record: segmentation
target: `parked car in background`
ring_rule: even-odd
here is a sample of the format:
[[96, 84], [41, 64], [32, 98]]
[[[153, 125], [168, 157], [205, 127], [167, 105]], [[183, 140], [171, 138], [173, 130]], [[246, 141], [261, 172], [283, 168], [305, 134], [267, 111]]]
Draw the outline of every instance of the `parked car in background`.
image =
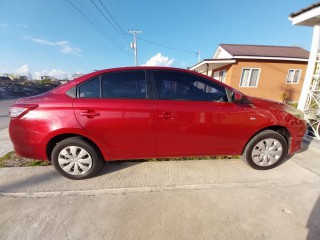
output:
[[94, 176], [100, 169], [104, 161], [149, 158], [223, 155], [242, 155], [244, 161], [255, 169], [270, 169], [280, 164], [288, 154], [293, 154], [301, 149], [301, 142], [306, 130], [305, 122], [300, 111], [289, 108], [283, 104], [246, 96], [234, 89], [209, 77], [188, 70], [159, 67], [129, 67], [97, 71], [78, 78], [41, 95], [20, 99], [10, 108], [10, 136], [16, 152], [23, 157], [52, 161], [54, 167], [64, 176], [73, 179], [82, 179]]

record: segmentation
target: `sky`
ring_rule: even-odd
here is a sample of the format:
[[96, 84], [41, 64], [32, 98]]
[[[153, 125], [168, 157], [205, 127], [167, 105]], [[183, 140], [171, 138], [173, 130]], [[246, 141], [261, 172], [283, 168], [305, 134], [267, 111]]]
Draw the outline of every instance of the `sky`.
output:
[[31, 76], [37, 79], [44, 75], [54, 76], [61, 79], [68, 78], [77, 73], [87, 73], [97, 70], [109, 68], [135, 65], [134, 52], [130, 47], [133, 37], [127, 30], [139, 30], [143, 33], [137, 33], [138, 65], [155, 65], [185, 68], [195, 65], [198, 61], [197, 51], [200, 51], [200, 60], [212, 57], [219, 44], [247, 44], [289, 46], [299, 46], [310, 51], [312, 32], [312, 27], [293, 26], [288, 19], [289, 14], [300, 10], [316, 2], [307, 0], [163, 0], [33, 0], [0, 0], [0, 74], [5, 73]]

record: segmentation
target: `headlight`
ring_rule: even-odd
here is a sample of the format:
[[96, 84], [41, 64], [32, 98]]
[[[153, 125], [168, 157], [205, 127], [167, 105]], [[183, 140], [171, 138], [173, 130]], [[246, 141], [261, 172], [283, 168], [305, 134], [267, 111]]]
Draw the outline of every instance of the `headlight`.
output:
[[303, 111], [296, 109], [288, 105], [285, 106], [285, 111], [290, 114], [300, 119], [300, 120], [304, 120], [304, 115]]

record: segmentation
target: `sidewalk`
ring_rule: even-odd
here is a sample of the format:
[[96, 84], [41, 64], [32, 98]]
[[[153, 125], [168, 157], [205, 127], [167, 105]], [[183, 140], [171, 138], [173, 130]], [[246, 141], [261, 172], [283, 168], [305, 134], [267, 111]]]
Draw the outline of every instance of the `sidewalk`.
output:
[[9, 136], [8, 128], [3, 128], [5, 129], [0, 129], [0, 157], [4, 156], [5, 154], [14, 150], [12, 143]]
[[0, 195], [9, 196], [41, 197], [67, 195], [84, 195], [110, 193], [143, 192], [153, 192], [175, 190], [205, 189], [219, 187], [239, 187], [256, 186], [278, 184], [293, 184], [298, 181], [302, 180], [307, 182], [311, 181], [320, 180], [319, 175], [302, 167], [290, 160], [275, 169], [264, 171], [255, 170], [247, 166], [239, 159], [231, 159], [229, 160], [200, 160], [192, 161], [132, 162], [108, 163], [96, 177], [82, 181], [76, 181], [65, 178], [58, 173], [52, 166], [40, 167], [0, 168]]

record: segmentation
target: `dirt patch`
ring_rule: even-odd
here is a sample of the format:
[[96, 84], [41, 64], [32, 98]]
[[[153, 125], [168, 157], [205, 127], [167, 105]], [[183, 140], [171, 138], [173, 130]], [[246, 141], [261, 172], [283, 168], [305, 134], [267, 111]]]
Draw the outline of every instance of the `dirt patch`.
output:
[[47, 166], [51, 165], [51, 163], [47, 161], [43, 161], [32, 159], [25, 158], [18, 155], [13, 151], [8, 153], [7, 154], [0, 158], [0, 167], [17, 167], [36, 166]]

